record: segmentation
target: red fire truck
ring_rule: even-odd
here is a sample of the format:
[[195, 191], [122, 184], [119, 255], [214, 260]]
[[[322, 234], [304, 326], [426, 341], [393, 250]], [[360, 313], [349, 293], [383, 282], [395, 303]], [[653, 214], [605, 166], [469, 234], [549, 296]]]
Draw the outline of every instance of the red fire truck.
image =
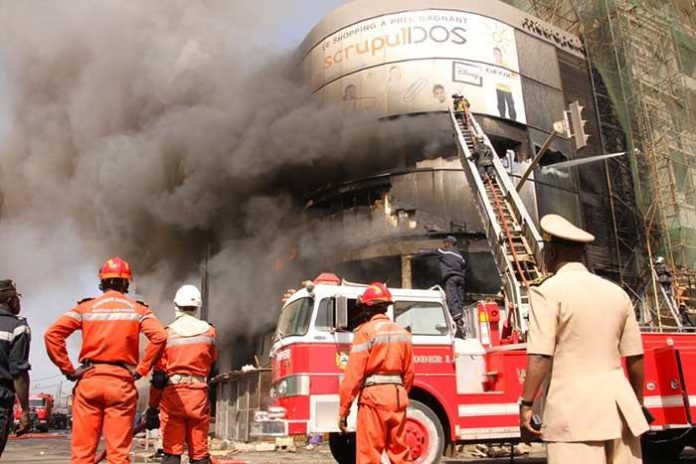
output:
[[[469, 323], [466, 338], [455, 338], [455, 327], [447, 311], [444, 294], [439, 287], [427, 290], [392, 289], [395, 302], [387, 314], [412, 332], [416, 373], [408, 415], [407, 436], [414, 457], [421, 463], [437, 462], [447, 446], [454, 443], [514, 442], [519, 439], [517, 401], [520, 395], [526, 367], [525, 344], [501, 344], [501, 316], [498, 302], [482, 302], [467, 310]], [[354, 456], [350, 440], [337, 434], [336, 421], [339, 401], [338, 390], [351, 346], [355, 300], [365, 286], [345, 283], [329, 275], [324, 275], [297, 292], [287, 302], [280, 314], [273, 351], [273, 407], [256, 415], [253, 430], [256, 435], [276, 436], [330, 433], [330, 444], [337, 462], [351, 462]], [[645, 404], [656, 418], [647, 440], [674, 440], [659, 444], [661, 453], [677, 453], [688, 443], [690, 430], [696, 417], [696, 371], [685, 366], [696, 365], [696, 335], [680, 333], [645, 333], [643, 337], [646, 354]], [[356, 408], [352, 408], [349, 426], [354, 427]]]
[[[388, 311], [389, 317], [412, 332], [416, 373], [406, 427], [408, 441], [415, 463], [437, 463], [449, 444], [490, 442], [511, 443], [519, 441], [518, 403], [525, 375], [526, 359], [525, 343], [529, 304], [527, 290], [530, 282], [542, 275], [539, 264], [542, 240], [499, 159], [494, 160], [495, 175], [483, 180], [471, 158], [475, 136], [483, 136], [486, 144], [494, 149], [474, 120], [472, 127], [465, 127], [463, 117], [450, 113], [466, 174], [502, 279], [502, 298], [483, 300], [465, 309], [467, 328], [465, 336], [455, 338], [455, 326], [447, 310], [445, 297], [439, 286], [427, 290], [391, 289], [396, 303]], [[323, 274], [290, 297], [281, 310], [272, 351], [273, 407], [257, 413], [252, 424], [252, 434], [262, 436], [304, 435], [329, 433], [331, 451], [339, 463], [355, 462], [354, 438], [339, 435], [336, 423], [339, 401], [338, 391], [357, 323], [356, 299], [365, 286], [346, 282], [331, 274]], [[645, 353], [645, 404], [656, 418], [644, 440], [663, 457], [678, 454], [686, 444], [695, 443], [691, 431], [696, 419], [696, 368], [696, 334], [679, 332], [669, 333], [643, 333]], [[355, 427], [355, 406], [348, 420], [349, 427]]]
[[[32, 418], [34, 425], [39, 432], [47, 432], [51, 426], [54, 402], [54, 399], [52, 395], [44, 393], [40, 393], [38, 394], [30, 394], [29, 399], [30, 414]], [[21, 408], [17, 401], [15, 401], [14, 410], [14, 418], [15, 426], [19, 425], [19, 420], [21, 416]]]

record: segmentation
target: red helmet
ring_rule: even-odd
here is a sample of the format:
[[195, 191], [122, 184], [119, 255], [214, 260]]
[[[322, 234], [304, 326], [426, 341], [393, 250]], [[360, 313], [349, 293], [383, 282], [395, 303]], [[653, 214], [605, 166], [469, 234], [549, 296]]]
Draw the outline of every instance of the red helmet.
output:
[[392, 296], [385, 283], [375, 282], [368, 286], [364, 293], [359, 298], [359, 304], [368, 307], [380, 304], [393, 304], [394, 302]]
[[106, 261], [99, 270], [99, 280], [114, 279], [126, 279], [129, 283], [132, 279], [132, 271], [130, 265], [124, 260], [119, 257], [115, 257]]

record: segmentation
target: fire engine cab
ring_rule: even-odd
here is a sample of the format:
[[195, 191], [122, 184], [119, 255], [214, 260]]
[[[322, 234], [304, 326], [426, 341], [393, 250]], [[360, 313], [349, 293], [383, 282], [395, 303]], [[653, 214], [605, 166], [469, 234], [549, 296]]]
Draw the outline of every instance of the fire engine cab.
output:
[[[459, 149], [460, 158], [501, 277], [503, 295], [500, 299], [483, 300], [465, 309], [466, 333], [458, 337], [446, 305], [445, 295], [439, 287], [423, 290], [390, 288], [396, 303], [387, 310], [390, 318], [411, 332], [416, 375], [410, 395], [406, 431], [413, 461], [419, 463], [437, 463], [448, 444], [489, 442], [512, 443], [519, 441], [518, 408], [526, 367], [526, 338], [529, 304], [528, 290], [533, 281], [543, 275], [540, 264], [543, 241], [498, 157], [493, 158], [494, 175], [481, 178], [472, 156], [477, 139], [494, 149], [472, 116], [465, 118], [451, 111], [450, 116]], [[354, 438], [337, 434], [338, 393], [360, 312], [355, 309], [357, 299], [366, 286], [344, 281], [332, 274], [323, 274], [290, 297], [281, 309], [272, 352], [272, 408], [256, 413], [251, 434], [265, 436], [303, 435], [329, 433], [332, 453], [339, 463], [355, 462]], [[678, 455], [686, 444], [695, 443], [691, 431], [696, 419], [696, 365], [696, 333], [651, 333], [647, 327], [643, 337], [645, 356], [645, 405], [656, 418], [643, 441], [662, 457]], [[354, 428], [357, 408], [353, 407], [347, 423]]]
[[[396, 303], [389, 308], [388, 316], [412, 333], [416, 374], [408, 413], [407, 436], [413, 455], [420, 457], [420, 462], [435, 462], [443, 453], [447, 443], [457, 441], [477, 442], [514, 436], [517, 432], [517, 399], [520, 395], [526, 357], [521, 345], [499, 346], [495, 337], [500, 319], [497, 303], [482, 303], [470, 309], [477, 322], [470, 338], [455, 338], [456, 327], [447, 310], [444, 293], [438, 286], [428, 290], [390, 289]], [[257, 415], [256, 433], [266, 435], [292, 435], [330, 432], [332, 451], [339, 462], [350, 462], [349, 440], [342, 439], [337, 433], [336, 419], [339, 402], [338, 390], [348, 358], [354, 331], [359, 322], [353, 319], [360, 312], [354, 310], [357, 298], [366, 286], [341, 282], [323, 275], [290, 298], [281, 312], [273, 352], [273, 386], [271, 394], [276, 408]], [[354, 427], [357, 408], [353, 407], [349, 419], [349, 427]]]
[[[37, 394], [30, 394], [29, 399], [30, 416], [34, 425], [39, 432], [47, 432], [52, 424], [54, 400], [52, 395], [44, 393]], [[21, 407], [17, 398], [16, 398], [13, 410], [14, 422], [15, 429], [19, 424], [19, 420], [21, 416]]]

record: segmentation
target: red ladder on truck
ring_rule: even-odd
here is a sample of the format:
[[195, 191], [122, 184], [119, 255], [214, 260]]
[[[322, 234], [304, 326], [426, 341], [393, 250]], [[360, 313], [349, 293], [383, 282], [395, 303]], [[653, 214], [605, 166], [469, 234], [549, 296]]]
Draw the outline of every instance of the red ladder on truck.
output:
[[481, 217], [489, 244], [493, 253], [503, 284], [503, 291], [509, 319], [523, 340], [527, 331], [529, 307], [528, 284], [542, 275], [539, 263], [543, 244], [541, 237], [497, 155], [493, 157], [493, 174], [485, 182], [480, 175], [472, 156], [476, 136], [482, 136], [486, 145], [496, 154], [490, 142], [474, 119], [470, 116], [471, 126], [467, 126], [464, 118], [460, 118], [450, 109], [451, 120], [455, 133], [461, 162], [475, 201], [476, 208]]

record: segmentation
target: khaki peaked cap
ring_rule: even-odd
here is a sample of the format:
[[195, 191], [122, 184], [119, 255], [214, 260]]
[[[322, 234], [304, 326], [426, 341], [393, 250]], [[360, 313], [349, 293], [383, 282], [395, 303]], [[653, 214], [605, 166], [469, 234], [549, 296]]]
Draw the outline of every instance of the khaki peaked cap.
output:
[[548, 214], [543, 217], [540, 222], [541, 229], [545, 234], [544, 240], [549, 241], [553, 241], [553, 239], [559, 239], [565, 241], [583, 243], [592, 243], [595, 239], [594, 235], [574, 225], [562, 216], [555, 214]]

